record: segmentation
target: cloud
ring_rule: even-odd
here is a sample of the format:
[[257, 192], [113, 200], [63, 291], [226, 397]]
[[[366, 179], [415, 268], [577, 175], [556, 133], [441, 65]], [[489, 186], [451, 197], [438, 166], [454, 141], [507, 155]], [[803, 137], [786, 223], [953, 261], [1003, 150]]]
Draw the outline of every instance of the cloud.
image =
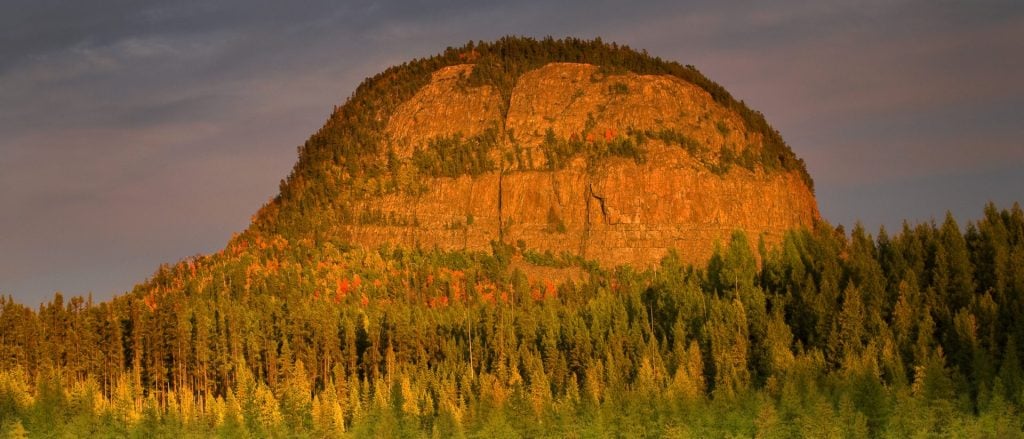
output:
[[[1024, 2], [1000, 0], [967, 3], [917, 0], [859, 2], [792, 0], [771, 3], [698, 1], [694, 2], [437, 2], [319, 1], [296, 4], [273, 1], [173, 2], [108, 1], [102, 8], [87, 3], [13, 0], [0, 4], [0, 168], [0, 195], [6, 211], [0, 217], [0, 290], [31, 302], [60, 289], [75, 293], [93, 290], [104, 296], [127, 289], [162, 263], [219, 247], [270, 197], [295, 161], [295, 149], [362, 80], [392, 65], [473, 40], [491, 40], [504, 35], [601, 37], [695, 66], [765, 115], [809, 164], [826, 217], [847, 224], [859, 216], [877, 224], [951, 208], [959, 215], [989, 192], [1003, 200], [1011, 197], [991, 185], [1016, 182], [1010, 177], [986, 180], [985, 173], [1004, 175], [1023, 166], [1019, 114], [1024, 113], [1024, 12]], [[949, 190], [955, 180], [970, 191]]]
[[[1009, 162], [1024, 165], [1021, 125], [1006, 121], [1007, 115], [1024, 112], [1024, 85], [1014, 78], [1024, 77], [1024, 58], [1008, 54], [1024, 52], [1024, 13], [994, 14], [986, 8], [942, 5], [920, 9], [908, 16], [906, 12], [922, 6], [919, 2], [904, 2], [856, 11], [825, 5], [808, 15], [807, 9], [795, 14], [766, 15], [756, 10], [738, 16], [735, 28], [754, 23], [748, 30], [737, 30], [727, 21], [717, 22], [697, 37], [697, 46], [719, 48], [690, 53], [692, 62], [754, 108], [764, 111], [771, 122], [808, 162], [818, 183], [853, 185], [874, 181], [897, 181], [909, 175], [917, 178], [934, 174], [952, 174], [960, 167], [985, 168]], [[677, 60], [688, 49], [677, 49]], [[736, 32], [750, 37], [735, 39]], [[779, 27], [776, 31], [759, 26]]]

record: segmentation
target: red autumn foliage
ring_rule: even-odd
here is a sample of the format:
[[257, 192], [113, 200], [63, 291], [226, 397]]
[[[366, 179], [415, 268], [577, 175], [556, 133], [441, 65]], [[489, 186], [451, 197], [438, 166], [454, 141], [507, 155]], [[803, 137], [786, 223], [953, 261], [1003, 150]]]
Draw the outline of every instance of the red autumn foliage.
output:
[[545, 286], [544, 299], [553, 299], [557, 297], [557, 291], [554, 285], [550, 280], [545, 280]]
[[492, 292], [485, 292], [481, 294], [481, 301], [483, 302], [487, 302], [491, 304], [492, 304], [496, 303], [495, 298], [495, 294]]
[[154, 291], [151, 290], [148, 295], [144, 296], [144, 302], [151, 312], [155, 311], [157, 307], [156, 299], [155, 296]]
[[337, 284], [333, 300], [335, 304], [340, 303], [342, 299], [346, 297], [351, 289], [350, 283], [348, 279], [342, 279], [337, 281]]
[[431, 308], [440, 308], [447, 307], [449, 300], [447, 296], [436, 296], [438, 297], [433, 297], [428, 301], [427, 305]]
[[337, 281], [336, 293], [343, 297], [349, 293], [351, 289], [351, 282], [347, 279], [341, 279]]

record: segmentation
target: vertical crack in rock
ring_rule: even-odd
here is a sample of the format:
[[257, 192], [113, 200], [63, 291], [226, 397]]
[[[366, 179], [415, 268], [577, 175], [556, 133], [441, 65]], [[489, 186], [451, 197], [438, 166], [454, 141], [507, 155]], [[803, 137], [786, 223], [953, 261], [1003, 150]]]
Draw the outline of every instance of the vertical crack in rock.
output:
[[611, 225], [611, 221], [610, 221], [605, 203], [605, 198], [594, 192], [592, 183], [588, 185], [588, 191], [592, 197], [598, 201], [603, 222], [607, 225]]
[[584, 203], [585, 211], [583, 229], [581, 235], [580, 248], [578, 253], [581, 258], [586, 259], [586, 251], [589, 241], [591, 226], [591, 198], [592, 198], [589, 180], [586, 189], [583, 195], [584, 197]]
[[503, 215], [503, 191], [504, 175], [508, 172], [504, 163], [505, 157], [505, 153], [510, 149], [508, 129], [508, 124], [512, 99], [516, 92], [519, 81], [518, 78], [507, 96], [501, 96], [500, 106], [502, 106], [501, 117], [500, 142], [503, 147], [499, 147], [498, 191], [497, 197], [498, 241], [504, 243], [505, 222]]
[[505, 169], [499, 169], [498, 180], [497, 208], [498, 238], [498, 242], [504, 242], [504, 232], [503, 201], [503, 181], [505, 173]]
[[554, 196], [555, 202], [557, 206], [559, 211], [559, 215], [562, 215], [563, 204], [560, 195], [561, 195], [560, 188], [558, 180], [556, 176], [556, 171], [551, 171], [549, 175], [550, 175], [551, 184]]
[[469, 190], [467, 192], [466, 197], [465, 212], [463, 220], [465, 221], [464, 226], [462, 230], [463, 234], [463, 239], [462, 250], [465, 251], [468, 247], [468, 239], [469, 231], [472, 226], [470, 223], [469, 219], [472, 215], [473, 196], [476, 179], [472, 178], [471, 177]]

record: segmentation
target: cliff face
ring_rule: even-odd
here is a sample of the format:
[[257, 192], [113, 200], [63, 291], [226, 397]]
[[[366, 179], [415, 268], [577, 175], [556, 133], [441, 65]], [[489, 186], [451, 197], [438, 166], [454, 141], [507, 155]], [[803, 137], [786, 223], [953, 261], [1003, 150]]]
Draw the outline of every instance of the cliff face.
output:
[[[336, 230], [351, 242], [368, 246], [386, 244], [447, 249], [489, 250], [493, 239], [543, 252], [576, 254], [608, 266], [627, 264], [646, 266], [657, 262], [673, 247], [689, 262], [705, 262], [717, 241], [727, 242], [732, 231], [742, 228], [754, 244], [761, 235], [769, 243], [778, 242], [786, 229], [811, 226], [819, 214], [812, 191], [796, 172], [758, 167], [713, 167], [722, 155], [740, 156], [759, 152], [764, 146], [763, 135], [749, 131], [740, 116], [715, 102], [706, 91], [677, 77], [666, 75], [608, 74], [589, 64], [551, 63], [519, 76], [507, 98], [492, 86], [470, 86], [471, 64], [443, 67], [410, 99], [400, 104], [386, 123], [384, 142], [400, 173], [421, 183], [419, 191], [396, 191], [352, 200], [352, 210], [393, 220], [344, 224]], [[414, 170], [414, 155], [439, 139], [470, 138], [495, 129], [497, 143], [485, 153], [493, 166], [481, 172], [450, 177], [431, 176]], [[610, 144], [627, 138], [642, 144], [643, 160], [617, 155], [572, 155], [557, 167], [545, 154], [544, 145], [552, 139], [586, 145]], [[683, 134], [691, 148], [669, 143], [666, 136], [649, 135], [640, 140], [636, 133], [667, 133]]]

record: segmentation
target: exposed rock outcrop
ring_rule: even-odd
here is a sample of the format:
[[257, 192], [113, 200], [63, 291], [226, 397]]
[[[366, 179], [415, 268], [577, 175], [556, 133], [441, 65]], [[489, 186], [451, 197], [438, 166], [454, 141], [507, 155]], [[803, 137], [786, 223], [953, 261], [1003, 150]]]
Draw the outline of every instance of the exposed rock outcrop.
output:
[[[353, 210], [396, 220], [377, 224], [357, 223], [341, 226], [341, 233], [352, 242], [373, 247], [385, 243], [429, 248], [487, 250], [494, 239], [532, 249], [583, 256], [606, 265], [630, 264], [644, 266], [655, 263], [674, 247], [689, 262], [704, 262], [711, 253], [716, 241], [727, 241], [734, 230], [743, 229], [754, 243], [760, 235], [769, 243], [778, 242], [785, 230], [812, 225], [819, 213], [811, 190], [796, 172], [734, 166], [727, 170], [713, 169], [707, 164], [728, 148], [735, 155], [763, 148], [763, 135], [748, 130], [740, 116], [715, 102], [705, 90], [670, 75], [607, 74], [589, 64], [551, 63], [520, 76], [506, 102], [492, 86], [469, 86], [470, 64], [442, 68], [412, 98], [399, 105], [386, 124], [386, 142], [408, 172], [414, 152], [438, 138], [471, 138], [491, 128], [499, 131], [497, 147], [487, 153], [494, 168], [474, 175], [443, 177], [415, 174], [425, 191], [397, 191], [353, 201]], [[643, 143], [645, 161], [615, 155], [596, 158], [577, 155], [561, 166], [550, 166], [541, 147], [549, 137], [591, 143], [614, 141], [635, 132], [678, 132], [700, 145], [701, 154], [650, 136]]]

